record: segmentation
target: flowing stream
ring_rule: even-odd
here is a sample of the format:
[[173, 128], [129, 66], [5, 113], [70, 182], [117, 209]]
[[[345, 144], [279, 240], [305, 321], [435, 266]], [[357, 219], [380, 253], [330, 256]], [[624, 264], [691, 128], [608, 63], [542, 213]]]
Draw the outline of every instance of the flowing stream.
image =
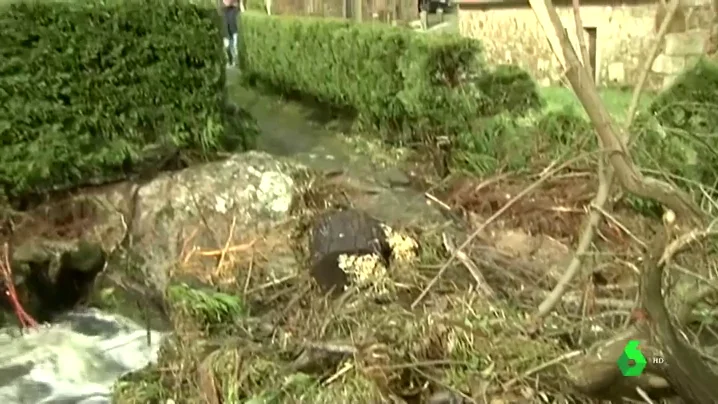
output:
[[141, 326], [123, 317], [91, 309], [66, 313], [63, 318], [52, 324], [28, 331], [20, 336], [17, 329], [0, 329], [0, 402], [19, 404], [94, 404], [111, 403], [111, 387], [124, 374], [141, 369], [156, 360], [162, 334], [154, 331], [149, 333]]

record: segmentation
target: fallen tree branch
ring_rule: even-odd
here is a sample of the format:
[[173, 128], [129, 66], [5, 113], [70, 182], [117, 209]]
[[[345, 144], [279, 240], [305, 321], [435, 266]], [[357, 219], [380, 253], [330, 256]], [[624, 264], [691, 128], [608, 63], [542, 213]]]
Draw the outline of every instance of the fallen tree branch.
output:
[[[718, 221], [714, 221], [706, 229], [694, 230], [678, 237], [665, 247], [661, 243], [654, 248], [654, 252], [646, 261], [640, 284], [641, 307], [639, 319], [630, 327], [607, 341], [602, 342], [589, 349], [589, 353], [570, 368], [569, 374], [577, 390], [592, 397], [619, 401], [625, 398], [640, 399], [636, 394], [638, 387], [654, 399], [680, 396], [686, 402], [701, 404], [714, 402], [711, 386], [718, 384], [718, 378], [702, 360], [702, 355], [686, 344], [677, 334], [669, 318], [661, 288], [662, 273], [665, 267], [670, 264], [674, 256], [689, 246], [710, 237], [718, 237]], [[614, 362], [629, 340], [639, 340], [641, 352], [649, 359], [643, 374], [635, 378], [622, 377]], [[678, 324], [683, 325], [698, 297], [700, 290], [679, 308]], [[652, 357], [664, 358], [665, 364], [653, 363]], [[667, 226], [673, 225], [672, 221], [664, 219]], [[692, 375], [703, 375], [697, 378]]]
[[[555, 286], [544, 300], [540, 303], [533, 320], [537, 322], [551, 312], [561, 300], [573, 280], [580, 271], [583, 259], [586, 255], [591, 244], [592, 244], [596, 229], [602, 216], [599, 210], [592, 209], [588, 217], [575, 252], [572, 257], [570, 262]], [[605, 204], [608, 199], [610, 192], [610, 185], [605, 177], [605, 173], [604, 164], [599, 163], [599, 187], [593, 203], [597, 206], [601, 206]]]
[[624, 377], [616, 364], [616, 359], [620, 357], [628, 342], [632, 340], [640, 340], [640, 349], [646, 358], [663, 357], [660, 348], [652, 345], [645, 326], [634, 324], [634, 325], [610, 339], [599, 343], [589, 349], [589, 353], [571, 366], [568, 371], [568, 375], [576, 389], [586, 395], [601, 400], [607, 400], [621, 404], [626, 399], [642, 400], [636, 389], [639, 388], [655, 399], [676, 397], [671, 385], [667, 380], [664, 366], [648, 361], [647, 365], [642, 374], [636, 377]]
[[704, 212], [692, 201], [688, 195], [661, 180], [653, 178], [645, 178], [636, 166], [622, 141], [625, 130], [618, 126], [603, 103], [586, 69], [582, 67], [566, 33], [557, 11], [550, 0], [530, 0], [532, 9], [544, 9], [550, 20], [550, 27], [543, 26], [544, 30], [553, 29], [554, 34], [558, 37], [561, 48], [553, 51], [561, 52], [566, 63], [566, 76], [594, 126], [599, 137], [603, 148], [609, 152], [608, 159], [616, 173], [617, 177], [624, 189], [637, 196], [657, 201], [685, 218], [701, 221], [706, 218]]
[[678, 237], [669, 244], [666, 247], [660, 257], [659, 265], [667, 265], [675, 255], [691, 244], [700, 240], [718, 235], [718, 226], [717, 228], [718, 221], [715, 220], [710, 223], [708, 227], [704, 229], [695, 229]]
[[452, 263], [458, 258], [457, 253], [462, 251], [467, 247], [492, 223], [516, 203], [549, 179], [572, 164], [586, 157], [585, 155], [579, 155], [547, 171], [534, 182], [515, 196], [488, 218], [483, 224], [479, 226], [456, 248], [455, 253], [451, 255], [441, 267], [436, 274], [419, 295], [411, 304], [411, 309], [415, 309], [420, 302], [424, 299], [431, 289], [439, 280]]
[[[646, 262], [642, 272], [641, 283], [642, 304], [647, 314], [647, 323], [650, 329], [650, 337], [655, 345], [661, 347], [663, 354], [667, 379], [678, 396], [688, 403], [697, 404], [708, 404], [715, 403], [715, 388], [718, 384], [718, 376], [713, 371], [702, 359], [701, 355], [680, 338], [678, 337], [665, 304], [662, 292], [662, 278], [664, 270], [672, 255], [680, 250], [673, 245], [687, 245], [687, 242], [674, 242], [664, 248], [659, 245]], [[678, 240], [695, 240], [694, 237], [683, 237]]]
[[[599, 209], [592, 209], [583, 227], [576, 251], [557, 284], [552, 291], [540, 305], [534, 317], [537, 322], [551, 312], [558, 303], [574, 278], [580, 271], [583, 259], [593, 241], [596, 229], [602, 217], [600, 210], [607, 202], [613, 182], [615, 171], [612, 167], [607, 167], [602, 157], [599, 161], [598, 174], [599, 184], [596, 196], [591, 204]], [[545, 31], [550, 38], [560, 38], [550, 42], [552, 47], [559, 59], [568, 63], [573, 63], [564, 67], [568, 70], [579, 71], [569, 76], [572, 86], [578, 95], [579, 91], [584, 92], [593, 92], [598, 105], [603, 108], [605, 114], [603, 118], [611, 119], [598, 97], [594, 84], [586, 82], [586, 88], [581, 89], [580, 72], [591, 78], [585, 66], [581, 66], [568, 40], [564, 35], [563, 26], [550, 0], [531, 0], [530, 4]], [[620, 145], [626, 145], [630, 138], [628, 129], [633, 122], [650, 69], [658, 54], [671, 21], [677, 9], [680, 0], [672, 0], [671, 4], [658, 32], [649, 56], [641, 70], [637, 85], [633, 93], [626, 124], [626, 129], [620, 132], [617, 141]], [[576, 24], [580, 43], [582, 36], [582, 25], [580, 17], [580, 7], [578, 0], [574, 0], [574, 9]], [[592, 119], [597, 132], [604, 121]], [[606, 145], [603, 140], [604, 136], [599, 132], [599, 144], [603, 149]], [[587, 111], [594, 105], [582, 100], [582, 104]], [[574, 58], [566, 58], [567, 53], [573, 54]], [[562, 48], [556, 49], [554, 43], [557, 43]], [[610, 137], [616, 138], [615, 132]]]
[[[718, 236], [718, 221], [714, 220], [706, 229], [695, 229], [678, 237], [665, 247], [659, 259], [659, 265], [665, 266], [669, 265], [674, 256], [692, 244], [703, 240], [709, 238]], [[680, 324], [685, 324], [689, 322], [696, 305], [710, 295], [716, 293], [716, 283], [702, 277], [698, 277], [706, 283], [706, 288], [699, 288], [681, 299], [682, 303], [680, 308], [678, 309], [677, 318]]]
[[469, 272], [475, 280], [477, 289], [483, 293], [485, 297], [495, 297], [496, 293], [486, 281], [483, 275], [478, 267], [467, 254], [462, 251], [457, 250], [455, 246], [446, 233], [442, 233], [442, 242], [447, 252], [457, 257], [457, 258]]

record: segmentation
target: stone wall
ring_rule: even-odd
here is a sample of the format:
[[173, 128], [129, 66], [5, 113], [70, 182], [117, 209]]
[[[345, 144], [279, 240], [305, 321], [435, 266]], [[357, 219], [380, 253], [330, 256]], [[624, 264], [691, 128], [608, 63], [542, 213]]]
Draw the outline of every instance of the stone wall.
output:
[[[488, 60], [494, 63], [514, 63], [525, 67], [543, 86], [563, 82], [563, 70], [558, 59], [553, 55], [548, 41], [528, 2], [514, 1], [489, 0], [473, 4], [461, 3], [459, 9], [459, 26], [461, 34], [479, 39], [483, 42]], [[665, 14], [660, 3], [635, 1], [631, 3], [614, 3], [610, 5], [588, 4], [582, 6], [582, 21], [585, 28], [595, 29], [597, 83], [601, 85], [631, 85], [636, 83], [643, 61], [647, 58], [658, 28]], [[664, 51], [653, 66], [648, 85], [653, 88], [658, 88], [669, 82], [675, 74], [693, 62], [702, 51], [713, 14], [709, 0], [684, 0], [684, 4], [672, 22], [664, 46]], [[558, 5], [558, 11], [574, 46], [578, 49], [572, 9], [569, 5]]]
[[708, 37], [708, 30], [704, 29], [694, 29], [681, 32], [671, 33], [666, 35], [663, 52], [657, 57], [652, 67], [652, 75], [656, 78], [661, 78], [661, 86], [665, 88], [670, 85], [675, 77], [684, 70], [694, 64], [703, 53], [705, 48]]

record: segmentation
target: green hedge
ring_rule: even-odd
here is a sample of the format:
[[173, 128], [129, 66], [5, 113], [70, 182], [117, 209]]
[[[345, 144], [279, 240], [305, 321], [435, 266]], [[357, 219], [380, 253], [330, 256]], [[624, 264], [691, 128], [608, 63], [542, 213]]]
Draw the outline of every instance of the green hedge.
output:
[[103, 1], [93, 0], [80, 2], [18, 2], [6, 4], [0, 13], [0, 183], [9, 195], [44, 191], [122, 178], [139, 167], [164, 159], [170, 154], [185, 149], [199, 150], [206, 155], [215, 151], [251, 147], [253, 133], [228, 133], [224, 124], [233, 108], [227, 108], [224, 71], [225, 60], [216, 10], [211, 6], [206, 7], [170, 0]]
[[515, 115], [522, 115], [540, 109], [546, 104], [533, 77], [525, 70], [515, 65], [508, 65], [504, 64], [493, 67], [492, 71], [478, 76], [475, 83], [479, 91], [484, 97], [480, 107], [480, 116], [491, 116], [503, 113], [509, 113]]
[[[649, 142], [661, 148], [674, 162], [675, 169], [668, 170], [672, 173], [714, 188], [718, 185], [718, 112], [718, 63], [706, 59], [698, 62], [694, 67], [683, 72], [670, 87], [660, 93], [650, 105], [650, 115], [643, 115], [634, 129]], [[657, 165], [664, 163], [660, 160]]]
[[477, 41], [452, 35], [422, 35], [410, 30], [379, 24], [357, 24], [346, 21], [323, 18], [281, 16], [269, 16], [249, 12], [242, 15], [242, 30], [247, 72], [285, 92], [298, 92], [333, 105], [352, 108], [359, 113], [360, 122], [396, 133], [395, 129], [402, 128], [414, 134], [452, 133], [466, 128], [466, 123], [476, 115], [480, 96], [472, 87], [463, 85], [464, 79], [483, 70], [480, 45]]

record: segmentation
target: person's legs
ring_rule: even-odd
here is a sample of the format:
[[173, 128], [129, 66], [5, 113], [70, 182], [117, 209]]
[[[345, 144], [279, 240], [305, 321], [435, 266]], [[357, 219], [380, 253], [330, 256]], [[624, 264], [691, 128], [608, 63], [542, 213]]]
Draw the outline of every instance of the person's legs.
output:
[[230, 54], [232, 58], [232, 65], [235, 66], [237, 65], [239, 60], [238, 57], [238, 35], [239, 34], [235, 33], [231, 35], [229, 48]]
[[237, 9], [233, 7], [225, 9], [224, 16], [227, 29], [227, 37], [224, 42], [230, 57], [229, 65], [234, 67], [238, 62], [238, 52], [237, 47], [238, 29], [237, 18], [238, 16]]
[[223, 40], [224, 48], [228, 55], [229, 57], [230, 44], [230, 40], [228, 37], [224, 37]]

